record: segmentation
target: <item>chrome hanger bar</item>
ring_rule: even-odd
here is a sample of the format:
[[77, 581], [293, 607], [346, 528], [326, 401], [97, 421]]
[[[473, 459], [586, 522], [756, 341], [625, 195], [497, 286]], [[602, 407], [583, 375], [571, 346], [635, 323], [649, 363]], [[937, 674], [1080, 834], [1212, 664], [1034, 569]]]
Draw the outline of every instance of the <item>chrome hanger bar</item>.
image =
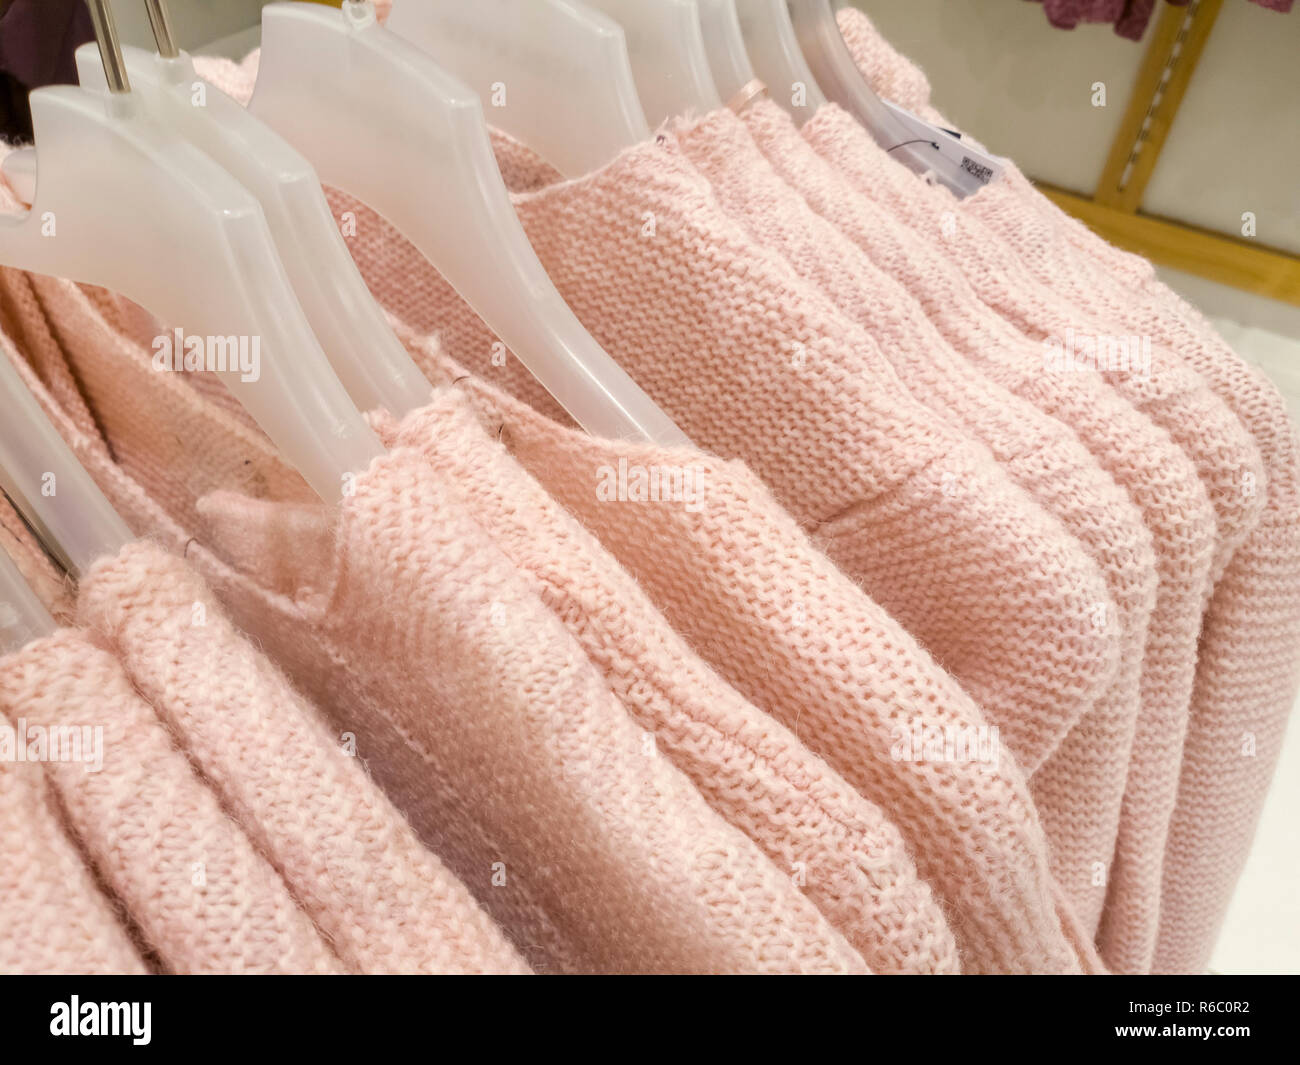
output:
[[158, 51], [163, 58], [172, 59], [179, 57], [179, 52], [172, 34], [169, 15], [164, 0], [145, 0], [145, 6]]
[[108, 0], [86, 0], [104, 68], [110, 92], [116, 94], [126, 93], [131, 90], [112, 12]]

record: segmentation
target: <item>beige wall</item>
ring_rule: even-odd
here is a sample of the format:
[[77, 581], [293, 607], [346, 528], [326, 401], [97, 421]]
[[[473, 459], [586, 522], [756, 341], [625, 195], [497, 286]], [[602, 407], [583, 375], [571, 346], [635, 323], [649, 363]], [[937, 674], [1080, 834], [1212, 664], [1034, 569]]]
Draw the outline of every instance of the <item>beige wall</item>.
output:
[[[1030, 176], [1083, 193], [1092, 192], [1124, 109], [1145, 44], [1118, 38], [1108, 25], [1087, 25], [1068, 32], [1051, 28], [1040, 5], [1022, 0], [855, 0], [897, 46], [921, 64], [931, 81], [937, 107], [995, 151], [1012, 156]], [[1300, 253], [1300, 12], [1282, 15], [1241, 0], [1226, 0], [1147, 192], [1143, 211], [1237, 235], [1243, 211], [1255, 211], [1260, 242]], [[1090, 99], [1094, 81], [1107, 85], [1107, 107], [1093, 108]]]

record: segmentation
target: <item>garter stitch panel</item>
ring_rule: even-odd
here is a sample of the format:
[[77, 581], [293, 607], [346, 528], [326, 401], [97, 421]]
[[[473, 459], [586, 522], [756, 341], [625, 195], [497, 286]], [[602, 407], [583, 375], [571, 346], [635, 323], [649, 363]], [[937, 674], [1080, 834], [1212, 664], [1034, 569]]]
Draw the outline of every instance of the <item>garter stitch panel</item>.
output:
[[185, 563], [147, 542], [138, 542], [99, 562], [82, 580], [78, 605], [80, 623], [115, 651], [135, 686], [184, 743], [190, 755], [350, 968], [361, 973], [522, 973], [528, 968], [460, 882], [426, 849], [352, 756], [345, 755], [316, 715], [268, 660], [235, 630], [202, 581]]
[[[166, 969], [178, 973], [326, 973], [346, 971], [274, 871], [224, 811], [111, 655], [76, 631], [62, 630], [26, 646], [0, 663], [0, 701], [9, 719], [52, 724], [89, 724], [103, 727], [103, 765], [95, 772], [74, 761], [48, 761], [44, 767], [71, 824], [104, 883], [119, 898]], [[69, 713], [85, 714], [89, 721], [67, 721]]]
[[804, 892], [878, 973], [951, 973], [958, 969], [954, 939], [927, 885], [920, 881], [897, 829], [779, 723], [744, 700], [686, 646], [627, 573], [577, 520], [569, 514], [485, 431], [464, 394], [439, 389], [430, 405], [384, 427], [386, 441], [418, 449], [446, 478], [522, 573], [532, 576], [537, 593], [585, 649], [627, 709], [726, 820], [746, 833]]
[[[114, 904], [106, 897], [85, 864], [74, 840], [68, 837], [62, 815], [48, 785], [42, 763], [24, 762], [0, 759], [0, 833], [6, 852], [0, 867], [0, 975], [144, 974], [148, 969], [118, 917]], [[0, 711], [0, 724], [13, 729], [16, 722]]]

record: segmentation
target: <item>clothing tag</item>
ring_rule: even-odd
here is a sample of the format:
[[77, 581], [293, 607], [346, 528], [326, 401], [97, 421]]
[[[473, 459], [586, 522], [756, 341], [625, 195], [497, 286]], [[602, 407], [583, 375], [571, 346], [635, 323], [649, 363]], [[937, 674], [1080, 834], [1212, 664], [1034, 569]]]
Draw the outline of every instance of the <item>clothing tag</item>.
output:
[[[937, 146], [938, 154], [951, 164], [964, 195], [969, 195], [996, 179], [1002, 172], [1006, 161], [988, 152], [971, 139], [928, 122], [887, 100], [882, 100], [883, 104], [913, 137]], [[919, 145], [921, 152], [935, 150], [927, 145]]]

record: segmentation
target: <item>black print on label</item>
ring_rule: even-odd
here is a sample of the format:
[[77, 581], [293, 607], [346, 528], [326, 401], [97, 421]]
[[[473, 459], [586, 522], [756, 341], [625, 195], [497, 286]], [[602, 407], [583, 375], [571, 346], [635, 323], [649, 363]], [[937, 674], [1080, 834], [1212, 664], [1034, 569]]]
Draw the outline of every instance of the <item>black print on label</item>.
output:
[[991, 179], [993, 175], [993, 169], [988, 166], [982, 165], [976, 162], [969, 157], [964, 156], [961, 165], [962, 169], [969, 173], [983, 184], [987, 184]]

